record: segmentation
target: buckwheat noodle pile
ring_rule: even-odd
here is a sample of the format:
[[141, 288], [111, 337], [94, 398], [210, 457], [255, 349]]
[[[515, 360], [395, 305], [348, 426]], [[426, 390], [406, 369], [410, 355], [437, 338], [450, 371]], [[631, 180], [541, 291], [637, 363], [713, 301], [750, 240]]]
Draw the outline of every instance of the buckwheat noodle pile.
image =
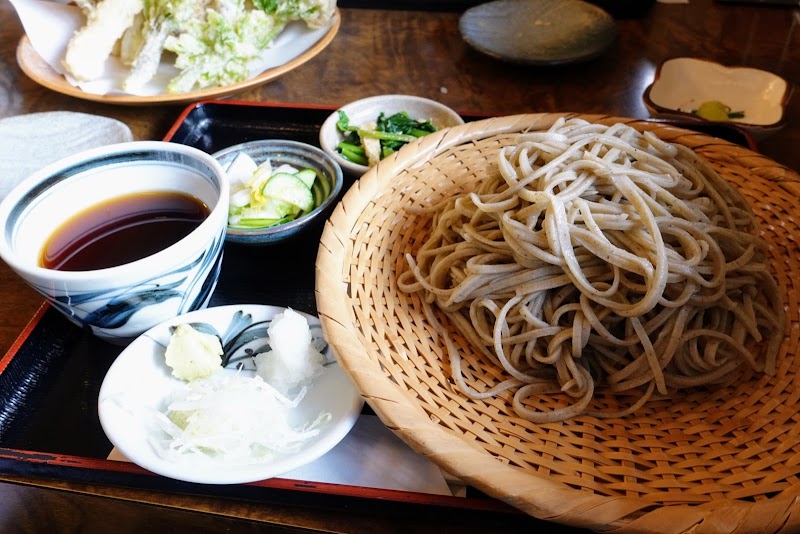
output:
[[[773, 375], [786, 323], [777, 284], [769, 273], [766, 246], [757, 235], [756, 221], [747, 201], [691, 150], [621, 124], [608, 126], [561, 118], [548, 131], [520, 134], [516, 144], [501, 149], [497, 173], [482, 180], [475, 191], [456, 196], [422, 210], [433, 211], [433, 232], [415, 255], [406, 255], [410, 267], [397, 280], [402, 291], [423, 293], [426, 315], [446, 342], [453, 379], [463, 393], [478, 400], [514, 388], [513, 408], [519, 416], [537, 423], [560, 421], [581, 414], [617, 418], [634, 412], [655, 395], [666, 396], [673, 390], [729, 381], [744, 366]], [[470, 344], [503, 371], [495, 381], [477, 378], [446, 329], [437, 321], [432, 305], [443, 311]], [[599, 389], [620, 401], [603, 406], [591, 402]], [[545, 404], [536, 400], [557, 393], [569, 401]]]

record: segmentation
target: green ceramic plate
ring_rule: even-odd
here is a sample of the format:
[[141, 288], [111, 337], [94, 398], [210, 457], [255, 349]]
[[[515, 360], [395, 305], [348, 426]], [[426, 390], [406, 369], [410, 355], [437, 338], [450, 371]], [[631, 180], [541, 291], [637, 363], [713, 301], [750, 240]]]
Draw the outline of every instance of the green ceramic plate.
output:
[[498, 0], [468, 9], [460, 18], [459, 29], [464, 40], [475, 49], [498, 59], [514, 62], [541, 65], [563, 64], [587, 60], [599, 56], [613, 43], [617, 36], [617, 27], [613, 18], [601, 8], [580, 0]]

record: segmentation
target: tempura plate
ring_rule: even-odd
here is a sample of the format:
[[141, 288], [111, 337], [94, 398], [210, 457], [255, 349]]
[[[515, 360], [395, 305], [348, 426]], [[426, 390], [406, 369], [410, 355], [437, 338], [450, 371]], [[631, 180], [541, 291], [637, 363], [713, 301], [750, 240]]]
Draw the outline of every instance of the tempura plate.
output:
[[161, 94], [149, 96], [139, 96], [127, 94], [95, 94], [86, 92], [68, 82], [64, 76], [57, 72], [37, 53], [27, 36], [23, 36], [17, 47], [17, 62], [24, 73], [37, 83], [59, 93], [85, 100], [111, 104], [125, 105], [184, 104], [204, 100], [226, 97], [268, 83], [306, 63], [317, 55], [328, 46], [337, 33], [341, 23], [340, 13], [337, 9], [327, 32], [316, 42], [296, 57], [281, 65], [267, 70], [252, 78], [230, 85], [174, 94]]

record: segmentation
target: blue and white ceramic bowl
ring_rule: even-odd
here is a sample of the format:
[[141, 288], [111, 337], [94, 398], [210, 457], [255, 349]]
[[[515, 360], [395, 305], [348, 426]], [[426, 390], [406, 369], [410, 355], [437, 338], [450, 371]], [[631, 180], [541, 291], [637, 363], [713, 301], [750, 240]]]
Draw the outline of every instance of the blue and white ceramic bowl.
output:
[[[21, 277], [69, 319], [103, 339], [118, 344], [125, 344], [153, 326], [181, 314], [206, 307], [216, 284], [221, 267], [230, 189], [221, 166], [213, 157], [197, 149], [183, 145], [156, 141], [139, 141], [111, 145], [83, 152], [56, 162], [31, 175], [11, 191], [0, 205], [0, 257]], [[201, 224], [185, 237], [164, 249], [144, 258], [118, 266], [88, 271], [63, 271], [44, 268], [40, 264], [41, 251], [48, 239], [59, 226], [75, 214], [108, 199], [148, 191], [176, 191], [191, 194], [208, 206], [210, 213]]]

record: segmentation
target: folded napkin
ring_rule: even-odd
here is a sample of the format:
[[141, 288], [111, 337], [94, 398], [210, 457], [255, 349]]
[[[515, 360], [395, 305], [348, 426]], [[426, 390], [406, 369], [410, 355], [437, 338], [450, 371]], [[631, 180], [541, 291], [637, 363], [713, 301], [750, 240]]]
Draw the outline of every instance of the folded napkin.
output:
[[[381, 423], [377, 416], [361, 415], [345, 438], [323, 456], [312, 462], [280, 476], [285, 479], [414, 492], [450, 496], [454, 494], [440, 469], [426, 458], [416, 453]], [[128, 461], [116, 448], [108, 456], [109, 460]]]
[[89, 114], [63, 111], [26, 114], [0, 119], [0, 190], [0, 200], [4, 199], [8, 192], [26, 177], [50, 163], [87, 149], [105, 145], [134, 140], [131, 131], [124, 123], [110, 118]]

